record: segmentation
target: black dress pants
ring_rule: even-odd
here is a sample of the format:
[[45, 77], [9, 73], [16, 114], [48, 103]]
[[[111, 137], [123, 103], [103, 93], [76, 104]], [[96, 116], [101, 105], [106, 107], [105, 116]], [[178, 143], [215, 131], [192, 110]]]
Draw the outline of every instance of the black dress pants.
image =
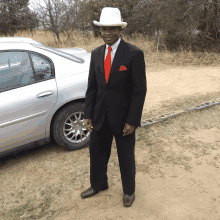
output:
[[94, 128], [90, 135], [90, 145], [89, 149], [90, 153], [90, 180], [91, 186], [94, 190], [98, 192], [104, 187], [105, 187], [108, 181], [107, 172], [107, 167], [110, 156], [113, 137], [113, 135], [115, 136], [118, 158], [119, 163], [123, 189], [123, 193], [130, 195], [134, 193], [135, 189], [135, 173], [136, 175], [134, 150], [135, 146], [135, 131], [129, 135], [123, 136], [123, 133], [119, 134], [114, 134], [111, 129], [108, 120], [107, 116], [107, 112], [105, 112], [105, 118], [103, 123], [101, 127], [97, 132]]

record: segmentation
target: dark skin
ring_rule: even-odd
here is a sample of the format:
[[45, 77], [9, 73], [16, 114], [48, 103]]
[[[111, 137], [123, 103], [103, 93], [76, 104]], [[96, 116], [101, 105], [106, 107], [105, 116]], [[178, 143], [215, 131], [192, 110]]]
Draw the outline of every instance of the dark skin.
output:
[[[121, 27], [119, 26], [101, 26], [101, 37], [103, 38], [104, 42], [110, 46], [112, 46], [120, 37], [121, 31]], [[123, 136], [125, 136], [131, 134], [135, 130], [135, 126], [130, 125], [126, 123], [125, 124], [123, 131]], [[92, 124], [92, 120], [90, 119], [85, 119], [84, 121], [84, 125], [86, 130], [92, 132], [93, 127]]]
[[120, 37], [121, 31], [121, 27], [119, 26], [101, 26], [101, 37], [102, 37], [104, 42], [110, 46], [112, 46]]

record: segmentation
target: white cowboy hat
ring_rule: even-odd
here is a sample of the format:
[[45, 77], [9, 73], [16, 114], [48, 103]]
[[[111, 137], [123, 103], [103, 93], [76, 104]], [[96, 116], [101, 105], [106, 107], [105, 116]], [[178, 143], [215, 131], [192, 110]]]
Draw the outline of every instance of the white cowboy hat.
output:
[[122, 22], [120, 10], [117, 8], [109, 7], [105, 7], [104, 9], [103, 7], [100, 17], [100, 21], [98, 22], [94, 20], [93, 23], [98, 26], [122, 26], [122, 28], [124, 28], [128, 25], [127, 24], [126, 22]]

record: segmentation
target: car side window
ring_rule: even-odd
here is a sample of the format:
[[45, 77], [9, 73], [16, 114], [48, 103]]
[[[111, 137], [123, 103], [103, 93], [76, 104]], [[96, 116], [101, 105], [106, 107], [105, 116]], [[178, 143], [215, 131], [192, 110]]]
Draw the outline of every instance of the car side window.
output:
[[55, 78], [53, 76], [52, 70], [52, 66], [49, 60], [47, 59], [46, 58], [34, 53], [31, 53], [31, 58], [32, 60], [35, 73], [35, 74], [39, 79], [40, 80], [46, 80], [51, 78]]
[[19, 51], [20, 52], [11, 51], [13, 52], [1, 52], [0, 55], [0, 92], [2, 92], [16, 88], [34, 83], [35, 81], [33, 70], [31, 64], [28, 53]]

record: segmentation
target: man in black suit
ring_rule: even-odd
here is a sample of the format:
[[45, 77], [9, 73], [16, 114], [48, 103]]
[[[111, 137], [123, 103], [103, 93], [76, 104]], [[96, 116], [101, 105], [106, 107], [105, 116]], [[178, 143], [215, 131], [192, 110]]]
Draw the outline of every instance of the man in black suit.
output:
[[119, 9], [107, 7], [102, 10], [100, 18], [100, 22], [94, 21], [94, 24], [101, 26], [101, 34], [105, 44], [92, 51], [89, 75], [85, 101], [85, 111], [84, 109], [85, 119], [84, 124], [86, 129], [91, 132], [90, 139], [90, 179], [91, 187], [81, 194], [81, 198], [88, 198], [96, 194], [100, 191], [108, 189], [107, 165], [110, 157], [112, 141], [114, 135], [116, 143], [124, 195], [122, 200], [125, 207], [131, 206], [135, 198], [134, 192], [135, 190], [135, 160], [134, 156], [135, 142], [135, 130], [140, 124], [143, 107], [147, 90], [146, 83], [144, 54], [142, 50], [133, 45], [126, 43], [120, 36], [121, 28], [126, 27], [127, 23], [121, 21], [121, 15]]

